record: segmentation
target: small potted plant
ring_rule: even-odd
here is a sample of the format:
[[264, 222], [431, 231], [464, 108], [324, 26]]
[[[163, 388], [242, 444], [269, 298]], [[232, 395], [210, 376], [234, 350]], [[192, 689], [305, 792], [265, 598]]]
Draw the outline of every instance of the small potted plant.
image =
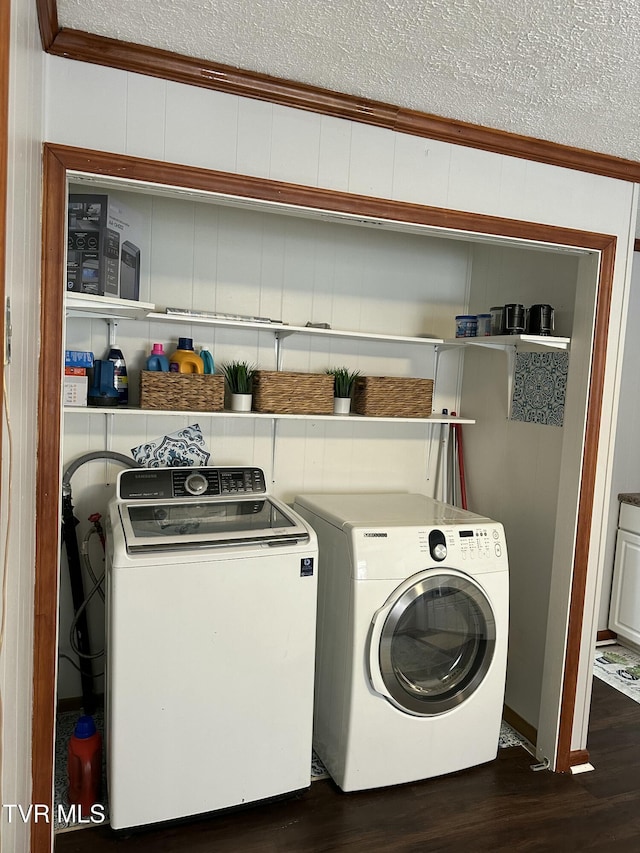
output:
[[350, 371], [345, 367], [331, 368], [325, 371], [334, 377], [334, 414], [348, 414], [350, 410], [352, 392], [356, 378], [360, 376], [360, 371]]
[[221, 369], [226, 381], [231, 397], [231, 411], [250, 411], [252, 404], [252, 380], [257, 368], [244, 361], [233, 361], [221, 365]]

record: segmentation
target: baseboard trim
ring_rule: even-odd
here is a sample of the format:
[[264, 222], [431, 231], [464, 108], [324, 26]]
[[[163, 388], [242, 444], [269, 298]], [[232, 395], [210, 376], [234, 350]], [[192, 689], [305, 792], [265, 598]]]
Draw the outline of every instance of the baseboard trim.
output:
[[537, 742], [537, 729], [529, 723], [512, 709], [506, 705], [503, 706], [503, 719], [532, 745], [535, 746]]
[[596, 641], [601, 642], [615, 640], [617, 639], [617, 634], [610, 630], [598, 630], [597, 635]]
[[576, 767], [576, 766], [589, 764], [590, 755], [588, 750], [576, 750], [570, 752], [569, 757], [569, 768]]

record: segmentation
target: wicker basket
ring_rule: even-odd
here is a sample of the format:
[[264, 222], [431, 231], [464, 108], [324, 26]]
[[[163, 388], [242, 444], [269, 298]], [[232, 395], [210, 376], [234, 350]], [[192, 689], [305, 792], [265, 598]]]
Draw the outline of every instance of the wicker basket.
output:
[[253, 408], [255, 412], [278, 414], [333, 414], [333, 392], [334, 380], [332, 375], [322, 374], [258, 370], [253, 377]]
[[354, 410], [356, 414], [375, 417], [408, 417], [425, 418], [431, 416], [432, 408], [433, 380], [419, 378], [363, 376], [356, 380], [354, 392]]
[[146, 409], [198, 411], [221, 411], [224, 406], [224, 376], [220, 374], [192, 374], [173, 372], [140, 371], [140, 407]]

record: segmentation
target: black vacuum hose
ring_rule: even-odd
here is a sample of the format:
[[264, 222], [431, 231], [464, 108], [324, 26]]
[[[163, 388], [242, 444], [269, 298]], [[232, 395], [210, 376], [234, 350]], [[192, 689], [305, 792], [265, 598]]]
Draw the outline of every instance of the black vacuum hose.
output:
[[110, 451], [97, 451], [82, 455], [72, 462], [64, 472], [62, 480], [62, 538], [66, 548], [74, 614], [77, 618], [75, 628], [77, 648], [82, 655], [79, 659], [84, 713], [91, 716], [95, 711], [95, 700], [93, 692], [93, 674], [86, 609], [82, 607], [85, 598], [76, 528], [79, 522], [75, 516], [72, 501], [71, 478], [78, 468], [89, 461], [104, 459], [116, 461], [129, 468], [141, 467], [135, 460], [122, 454]]

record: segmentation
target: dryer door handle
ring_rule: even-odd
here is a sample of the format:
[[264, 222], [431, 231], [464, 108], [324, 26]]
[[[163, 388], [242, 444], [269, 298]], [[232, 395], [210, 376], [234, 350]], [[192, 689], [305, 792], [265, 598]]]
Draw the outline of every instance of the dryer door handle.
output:
[[374, 691], [385, 697], [389, 695], [382, 676], [379, 660], [379, 648], [387, 613], [387, 608], [383, 607], [374, 614], [369, 632], [368, 651], [368, 658], [369, 680]]

